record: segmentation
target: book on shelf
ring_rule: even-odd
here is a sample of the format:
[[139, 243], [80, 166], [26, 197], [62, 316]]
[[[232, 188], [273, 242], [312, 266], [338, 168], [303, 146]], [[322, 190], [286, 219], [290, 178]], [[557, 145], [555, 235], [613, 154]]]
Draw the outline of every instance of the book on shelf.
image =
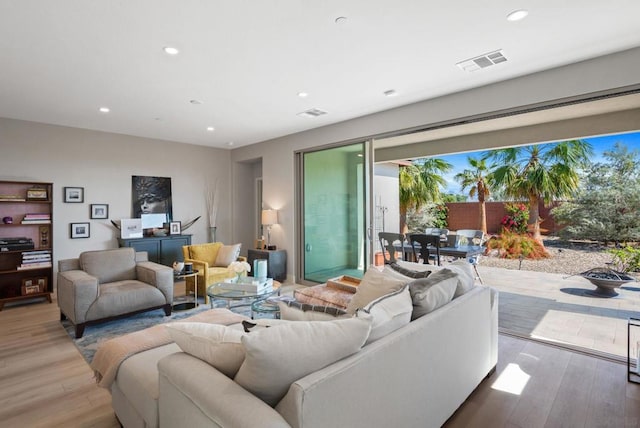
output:
[[38, 255], [40, 256], [24, 257], [22, 259], [23, 264], [28, 263], [32, 263], [42, 261], [51, 261], [51, 255]]
[[26, 253], [22, 253], [22, 258], [23, 260], [34, 259], [40, 259], [45, 258], [50, 259], [51, 257], [51, 253], [32, 254]]
[[51, 220], [43, 220], [37, 219], [39, 220], [23, 220], [22, 219], [21, 224], [51, 224]]
[[28, 213], [24, 215], [24, 219], [51, 219], [51, 213]]
[[52, 267], [52, 263], [50, 262], [39, 262], [37, 263], [27, 264], [23, 264], [17, 267], [17, 270], [21, 270], [38, 269], [43, 268]]
[[21, 196], [15, 195], [0, 195], [0, 201], [17, 202], [22, 202], [26, 201], [26, 198]]
[[23, 252], [23, 256], [26, 255], [32, 255], [47, 254], [51, 254], [51, 250], [50, 249], [47, 249], [43, 250], [32, 250]]

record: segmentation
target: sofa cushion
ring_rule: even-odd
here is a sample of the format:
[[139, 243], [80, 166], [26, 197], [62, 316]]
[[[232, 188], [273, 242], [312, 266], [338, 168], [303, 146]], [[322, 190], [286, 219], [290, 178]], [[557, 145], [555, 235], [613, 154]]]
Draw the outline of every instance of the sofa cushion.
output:
[[408, 286], [404, 286], [403, 288], [378, 298], [371, 302], [363, 308], [357, 311], [357, 316], [361, 316], [362, 312], [370, 315], [372, 319], [372, 326], [371, 331], [366, 343], [371, 343], [408, 324], [411, 320], [413, 308], [412, 301]]
[[263, 329], [268, 328], [290, 322], [292, 322], [288, 320], [267, 318], [259, 318], [261, 319], [243, 320], [241, 326], [245, 333], [252, 333]]
[[472, 289], [475, 285], [475, 277], [471, 263], [466, 260], [457, 260], [447, 265], [447, 268], [458, 274], [458, 281], [455, 293], [454, 294], [454, 299], [462, 295]]
[[232, 245], [223, 245], [218, 251], [214, 264], [214, 266], [221, 267], [227, 267], [234, 261], [236, 261], [240, 254], [241, 248], [241, 244], [236, 244]]
[[164, 294], [157, 288], [148, 284], [135, 280], [125, 280], [106, 283], [100, 286], [100, 295], [98, 299], [92, 303], [85, 315], [85, 321], [96, 320], [120, 315], [136, 311], [140, 311], [154, 307], [160, 307], [168, 303]]
[[192, 322], [168, 323], [166, 327], [171, 337], [183, 351], [206, 362], [231, 378], [236, 374], [244, 359], [244, 348], [241, 343], [242, 332], [223, 325]]
[[[446, 265], [447, 268], [458, 274], [456, 290], [453, 298], [456, 298], [467, 292], [475, 286], [475, 277], [472, 266], [467, 260], [460, 259]], [[402, 261], [398, 261], [397, 264], [400, 268], [416, 271], [428, 271], [435, 272], [443, 269], [445, 267], [433, 265]], [[401, 275], [399, 272], [386, 266], [384, 272], [397, 275]]]
[[415, 270], [409, 269], [400, 265], [396, 263], [390, 263], [388, 267], [404, 276], [415, 279], [428, 277], [432, 271], [430, 270]]
[[364, 307], [371, 302], [379, 297], [400, 289], [411, 280], [408, 278], [402, 280], [398, 278], [393, 278], [380, 272], [375, 266], [371, 266], [365, 273], [353, 297], [347, 306], [346, 311], [351, 314], [355, 314], [356, 310]]
[[358, 351], [366, 341], [370, 331], [370, 320], [354, 317], [332, 321], [290, 322], [244, 335], [241, 341], [245, 347], [246, 357], [235, 378], [236, 382], [271, 406], [275, 406], [286, 393], [293, 382], [332, 363]]
[[131, 280], [136, 279], [136, 272], [135, 249], [128, 247], [107, 250], [89, 251], [81, 253], [79, 257], [80, 264], [80, 268], [92, 276], [98, 278], [98, 283], [102, 284], [116, 281]]
[[432, 273], [429, 277], [421, 279], [417, 279], [409, 283], [409, 289], [413, 304], [413, 310], [412, 319], [418, 318], [446, 304], [451, 301], [456, 290], [458, 279], [457, 274], [450, 270], [445, 268]]
[[213, 266], [215, 263], [217, 255], [219, 250], [224, 244], [217, 242], [215, 243], [211, 243], [194, 245], [190, 246], [190, 258], [196, 260], [202, 261], [207, 263]]

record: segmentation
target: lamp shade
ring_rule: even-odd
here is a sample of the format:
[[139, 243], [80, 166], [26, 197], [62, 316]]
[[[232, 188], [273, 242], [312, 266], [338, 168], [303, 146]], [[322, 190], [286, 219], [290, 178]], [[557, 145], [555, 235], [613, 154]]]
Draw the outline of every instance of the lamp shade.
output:
[[278, 222], [277, 214], [277, 210], [269, 209], [267, 210], [262, 210], [261, 217], [262, 222], [261, 220], [262, 225], [270, 225], [277, 224]]

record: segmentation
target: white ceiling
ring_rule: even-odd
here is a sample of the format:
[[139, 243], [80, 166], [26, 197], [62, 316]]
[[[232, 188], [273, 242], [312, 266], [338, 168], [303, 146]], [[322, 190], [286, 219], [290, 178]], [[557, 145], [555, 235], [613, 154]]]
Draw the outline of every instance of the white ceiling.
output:
[[[640, 46], [640, 0], [507, 0], [439, 2], [422, 0], [323, 0], [314, 2], [297, 0], [181, 0], [0, 0], [0, 116], [223, 148], [238, 147], [570, 63]], [[461, 71], [455, 63], [501, 48], [509, 61], [472, 73]], [[529, 9], [529, 16], [521, 22], [507, 22], [506, 14], [520, 8]], [[329, 113], [317, 118], [303, 118], [296, 114], [315, 107]], [[162, 49], [173, 45], [181, 51], [177, 56], [167, 56]], [[385, 97], [382, 92], [395, 89], [397, 97]], [[102, 105], [112, 109], [107, 115], [97, 111]], [[348, 18], [340, 25], [334, 21], [340, 16]], [[305, 99], [297, 96], [301, 90], [310, 94]]]

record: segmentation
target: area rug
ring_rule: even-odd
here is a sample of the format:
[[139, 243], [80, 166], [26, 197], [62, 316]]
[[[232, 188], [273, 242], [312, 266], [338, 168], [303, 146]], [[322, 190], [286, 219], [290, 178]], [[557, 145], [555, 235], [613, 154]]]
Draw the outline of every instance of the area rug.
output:
[[[90, 325], [86, 327], [83, 337], [75, 339], [75, 328], [69, 320], [65, 320], [61, 322], [67, 333], [72, 339], [74, 343], [86, 361], [90, 363], [100, 343], [109, 339], [140, 330], [159, 324], [170, 322], [186, 318], [207, 310], [212, 309], [209, 304], [200, 303], [198, 307], [190, 310], [182, 311], [175, 311], [169, 316], [165, 316], [164, 311], [160, 309], [147, 312], [116, 320], [94, 325]], [[234, 313], [250, 316], [250, 306], [242, 306], [231, 309]], [[216, 302], [215, 307], [225, 307], [223, 302]]]

